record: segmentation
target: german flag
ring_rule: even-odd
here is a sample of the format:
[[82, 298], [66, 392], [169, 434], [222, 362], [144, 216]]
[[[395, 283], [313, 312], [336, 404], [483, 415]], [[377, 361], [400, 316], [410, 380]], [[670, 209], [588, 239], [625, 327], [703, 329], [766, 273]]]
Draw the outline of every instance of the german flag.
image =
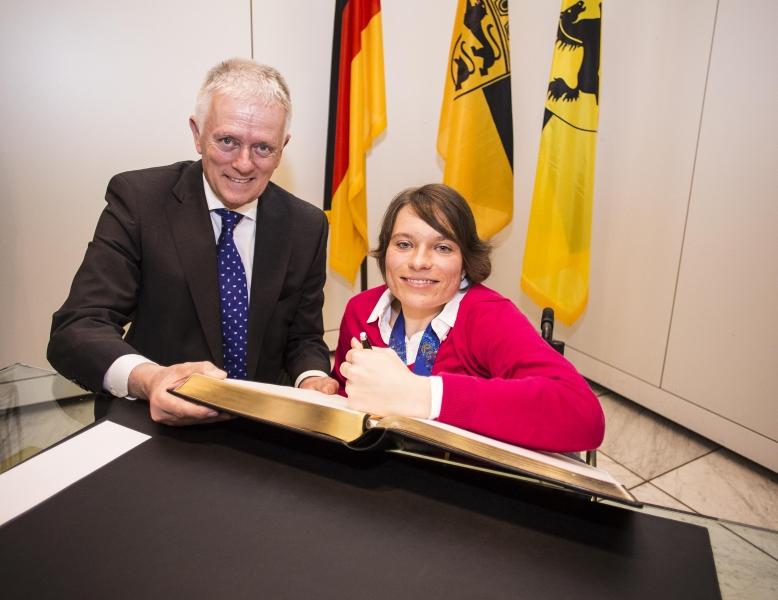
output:
[[510, 64], [508, 29], [508, 0], [460, 0], [455, 18], [439, 126], [437, 149], [445, 164], [443, 181], [458, 191], [469, 203], [476, 219], [478, 233], [483, 238], [489, 238], [509, 223], [513, 212], [513, 147]]
[[588, 299], [589, 264], [596, 139], [598, 120], [601, 14], [601, 0], [563, 0], [549, 81], [521, 279], [521, 288], [540, 307], [551, 306], [562, 323], [570, 325], [584, 312]]
[[386, 127], [386, 114], [380, 0], [336, 0], [331, 76], [330, 101], [324, 199], [324, 208], [330, 220], [330, 238], [329, 263], [332, 269], [353, 283], [368, 249], [365, 164], [367, 152], [376, 138]]

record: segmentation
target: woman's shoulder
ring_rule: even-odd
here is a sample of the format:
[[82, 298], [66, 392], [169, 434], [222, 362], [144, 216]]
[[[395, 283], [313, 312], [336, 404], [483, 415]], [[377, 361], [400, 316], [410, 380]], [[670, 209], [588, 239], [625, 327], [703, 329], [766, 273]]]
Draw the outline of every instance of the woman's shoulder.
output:
[[470, 321], [480, 322], [504, 319], [518, 319], [525, 322], [526, 318], [512, 301], [498, 292], [482, 284], [475, 284], [469, 288], [462, 300], [460, 308], [463, 317]]
[[497, 303], [501, 305], [505, 303], [513, 305], [511, 300], [492, 289], [482, 284], [473, 284], [467, 291], [462, 301], [462, 305], [471, 305], [483, 303]]
[[351, 297], [347, 304], [347, 309], [352, 310], [362, 310], [367, 309], [370, 313], [387, 287], [385, 284], [383, 284], [359, 293]]

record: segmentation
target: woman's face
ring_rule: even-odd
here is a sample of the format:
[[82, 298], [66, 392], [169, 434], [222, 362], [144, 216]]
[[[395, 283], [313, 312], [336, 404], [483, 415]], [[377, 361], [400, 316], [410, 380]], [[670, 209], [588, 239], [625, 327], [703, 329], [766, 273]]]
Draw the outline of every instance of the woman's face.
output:
[[407, 318], [422, 318], [438, 314], [445, 304], [454, 297], [459, 288], [463, 272], [461, 250], [455, 242], [445, 237], [416, 215], [410, 207], [404, 206], [397, 215], [389, 245], [386, 254], [386, 282], [393, 295], [399, 300]]

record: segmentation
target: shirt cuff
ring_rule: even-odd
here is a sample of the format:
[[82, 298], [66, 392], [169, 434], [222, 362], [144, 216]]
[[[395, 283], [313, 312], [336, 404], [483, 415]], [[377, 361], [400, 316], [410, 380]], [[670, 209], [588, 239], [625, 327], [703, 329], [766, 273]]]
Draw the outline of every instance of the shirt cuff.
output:
[[429, 376], [430, 384], [431, 398], [429, 419], [434, 420], [440, 416], [442, 408], [443, 384], [442, 376]]
[[297, 379], [295, 380], [294, 387], [299, 387], [300, 383], [305, 379], [309, 377], [329, 377], [330, 375], [322, 371], [316, 370], [308, 370], [310, 371], [305, 371], [299, 375]]
[[147, 363], [157, 364], [141, 355], [135, 354], [128, 354], [119, 357], [113, 362], [106, 372], [103, 379], [103, 389], [115, 396], [135, 400], [136, 398], [128, 395], [128, 384], [131, 371], [140, 364]]

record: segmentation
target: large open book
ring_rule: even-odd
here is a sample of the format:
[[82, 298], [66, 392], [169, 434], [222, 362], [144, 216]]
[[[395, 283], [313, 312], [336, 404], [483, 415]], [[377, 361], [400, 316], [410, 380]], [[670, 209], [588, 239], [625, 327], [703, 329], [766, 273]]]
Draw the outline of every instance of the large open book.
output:
[[171, 391], [180, 397], [237, 415], [297, 430], [341, 443], [355, 450], [383, 449], [455, 465], [539, 482], [592, 496], [596, 496], [634, 505], [639, 504], [629, 492], [607, 472], [564, 455], [535, 451], [515, 446], [436, 421], [400, 416], [375, 416], [348, 408], [344, 397], [327, 395], [314, 391], [261, 383], [232, 380], [219, 380], [196, 374]]

